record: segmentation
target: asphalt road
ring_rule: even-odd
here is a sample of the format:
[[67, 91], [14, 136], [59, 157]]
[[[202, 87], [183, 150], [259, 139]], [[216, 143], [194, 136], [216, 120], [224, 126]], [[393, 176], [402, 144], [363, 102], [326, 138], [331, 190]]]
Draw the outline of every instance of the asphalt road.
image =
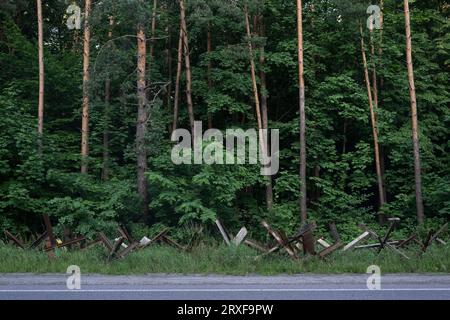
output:
[[228, 276], [214, 275], [208, 276], [192, 275], [186, 276], [176, 275], [115, 276], [93, 275], [81, 275], [81, 290], [68, 290], [66, 284], [69, 276], [64, 274], [48, 274], [44, 275], [30, 274], [0, 274], [0, 300], [380, 300], [450, 300], [450, 275], [421, 275], [417, 274], [399, 275], [381, 275], [381, 290], [368, 290], [366, 282], [369, 275], [304, 275], [267, 277], [259, 276]]

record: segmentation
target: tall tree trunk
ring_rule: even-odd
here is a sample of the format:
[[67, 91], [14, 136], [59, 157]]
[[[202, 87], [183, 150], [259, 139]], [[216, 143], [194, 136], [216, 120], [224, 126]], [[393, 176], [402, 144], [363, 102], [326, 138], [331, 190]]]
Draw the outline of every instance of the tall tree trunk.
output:
[[[105, 125], [103, 133], [103, 157], [102, 176], [102, 180], [105, 181], [109, 180], [109, 139], [110, 111], [110, 107], [111, 95], [110, 91], [111, 83], [108, 73], [105, 83], [105, 102], [104, 117]], [[113, 16], [109, 16], [109, 25], [108, 40], [111, 41], [114, 22]]]
[[83, 63], [83, 95], [82, 118], [82, 133], [81, 154], [82, 160], [81, 169], [81, 173], [87, 173], [88, 169], [89, 143], [89, 81], [90, 77], [89, 73], [90, 39], [90, 32], [89, 19], [91, 8], [91, 0], [85, 0], [85, 5], [84, 40]]
[[[261, 92], [261, 105], [262, 123], [263, 129], [268, 129], [268, 114], [267, 91], [267, 87], [266, 74], [264, 69], [265, 65], [265, 49], [263, 44], [260, 49], [260, 70]], [[272, 177], [268, 175], [266, 183], [266, 198], [267, 208], [269, 211], [273, 209], [273, 194]], [[262, 15], [257, 21], [259, 24], [259, 31], [261, 37], [265, 37], [265, 27]], [[270, 151], [270, 145], [269, 141], [266, 141], [266, 150]]]
[[374, 104], [377, 109], [379, 105], [378, 94], [378, 85], [377, 72], [377, 68], [375, 60], [375, 49], [373, 31], [374, 27], [372, 23], [372, 26], [370, 30], [370, 43], [371, 51], [370, 49], [371, 54], [372, 68], [372, 80], [373, 92]]
[[149, 215], [148, 200], [148, 184], [145, 175], [147, 168], [147, 155], [146, 142], [147, 124], [148, 116], [146, 108], [146, 37], [143, 26], [139, 24], [137, 35], [137, 43], [138, 54], [137, 71], [138, 117], [137, 121], [136, 134], [137, 164], [137, 172], [138, 192], [141, 203], [141, 211], [144, 222], [148, 222]]
[[186, 74], [186, 91], [188, 111], [189, 119], [191, 128], [191, 132], [194, 133], [194, 125], [195, 121], [193, 105], [192, 94], [192, 79], [191, 75], [190, 54], [187, 29], [185, 6], [184, 0], [180, 0], [180, 7], [181, 23], [183, 34], [183, 43], [185, 64]]
[[[172, 90], [173, 86], [172, 77], [172, 44], [171, 29], [170, 22], [169, 22], [166, 28], [167, 37], [166, 48], [166, 58], [167, 76], [169, 80], [168, 88], [167, 91], [166, 100], [168, 112], [169, 113], [171, 112], [172, 102]], [[171, 133], [173, 126], [169, 122], [168, 127], [168, 132]]]
[[[211, 24], [212, 23], [208, 22], [207, 41], [207, 51], [208, 55], [211, 54], [212, 50], [212, 37]], [[207, 72], [208, 82], [208, 88], [211, 92], [212, 86], [213, 88], [212, 75], [211, 77], [212, 71], [212, 64], [210, 60], [208, 60], [208, 68]], [[213, 120], [212, 116], [210, 112], [208, 112], [208, 128], [211, 129], [213, 128]]]
[[174, 106], [173, 115], [174, 116], [173, 123], [173, 130], [174, 132], [177, 128], [178, 121], [180, 92], [180, 86], [182, 69], [183, 55], [183, 29], [181, 23], [180, 24], [180, 30], [178, 46], [177, 65], [177, 70], [175, 86]]
[[[361, 45], [361, 50], [364, 68], [365, 79], [369, 104], [370, 113], [374, 144], [375, 156], [375, 160], [377, 179], [378, 184], [379, 202], [380, 209], [384, 206], [385, 202], [384, 198], [383, 185], [381, 173], [380, 158], [379, 151], [378, 134], [377, 121], [373, 103], [373, 100], [371, 87], [368, 67], [365, 50], [365, 46], [364, 42], [362, 25], [360, 25]], [[380, 224], [384, 222], [383, 216], [379, 215]]]
[[300, 212], [301, 222], [306, 222], [307, 218], [307, 207], [306, 202], [307, 198], [306, 179], [306, 123], [305, 100], [304, 66], [303, 51], [303, 27], [302, 4], [302, 0], [297, 0], [297, 20], [298, 42], [298, 54], [299, 76], [299, 103], [300, 125], [300, 174], [299, 172], [301, 188], [300, 189]]
[[414, 77], [414, 71], [412, 59], [412, 45], [411, 36], [410, 19], [409, 2], [408, 0], [404, 0], [405, 25], [406, 35], [406, 52], [409, 86], [410, 98], [411, 102], [412, 124], [413, 147], [414, 151], [415, 183], [417, 214], [417, 219], [419, 224], [423, 223], [425, 218], [422, 191], [421, 164], [420, 153], [419, 130], [418, 125], [417, 104]]
[[248, 41], [249, 52], [250, 60], [251, 74], [252, 86], [254, 95], [256, 114], [259, 136], [260, 143], [260, 147], [262, 151], [262, 154], [266, 154], [265, 144], [266, 145], [264, 137], [262, 133], [263, 126], [262, 121], [259, 94], [257, 85], [256, 72], [256, 66], [255, 66], [253, 50], [252, 39], [250, 27], [250, 21], [247, 7], [245, 7], [245, 11], [246, 29]]
[[158, 1], [156, 0], [154, 0], [153, 5], [152, 13], [151, 32], [150, 48], [150, 59], [153, 60], [154, 54], [155, 39], [156, 33], [156, 22], [157, 24], [156, 18], [157, 14], [156, 16]]
[[[382, 58], [383, 54], [383, 47], [382, 49], [383, 42], [384, 12], [383, 14], [384, 8], [384, 1], [380, 0], [380, 9], [381, 7], [380, 16], [380, 41], [378, 51], [378, 60], [380, 69], [383, 70], [383, 62]], [[385, 163], [385, 159], [386, 149], [382, 144], [380, 147], [380, 153], [381, 169], [383, 181], [384, 200], [388, 203], [386, 184], [385, 178], [386, 176]], [[383, 96], [379, 93], [383, 91], [384, 84], [384, 80], [383, 76], [379, 77], [378, 98], [378, 103], [377, 105], [379, 109], [382, 107], [383, 101]]]
[[37, 0], [37, 8], [38, 30], [38, 49], [39, 71], [39, 91], [38, 114], [38, 154], [42, 156], [42, 141], [43, 137], [44, 115], [44, 98], [45, 76], [44, 62], [43, 43], [43, 29], [42, 8], [42, 4], [41, 0]]

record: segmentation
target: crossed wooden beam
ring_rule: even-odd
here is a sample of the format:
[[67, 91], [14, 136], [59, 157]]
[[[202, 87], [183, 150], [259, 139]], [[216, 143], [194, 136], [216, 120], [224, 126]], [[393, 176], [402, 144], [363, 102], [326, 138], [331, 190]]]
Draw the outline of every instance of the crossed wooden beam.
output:
[[[167, 228], [163, 230], [151, 239], [146, 238], [148, 237], [143, 237], [139, 242], [134, 239], [123, 225], [120, 225], [118, 229], [120, 236], [112, 243], [102, 231], [98, 235], [99, 242], [103, 243], [103, 245], [107, 248], [108, 252], [108, 261], [115, 259], [123, 259], [127, 256], [132, 252], [138, 250], [143, 249], [151, 245], [156, 243], [161, 242], [165, 243], [177, 249], [184, 251], [189, 249], [189, 246], [185, 247], [181, 245], [167, 235], [171, 228]], [[128, 246], [124, 243], [126, 240], [129, 244]]]
[[298, 252], [302, 250], [305, 255], [316, 255], [322, 258], [324, 258], [340, 248], [342, 244], [339, 240], [332, 245], [330, 245], [322, 239], [317, 242], [325, 248], [316, 253], [315, 246], [316, 242], [313, 233], [316, 228], [316, 223], [309, 223], [302, 226], [298, 232], [293, 236], [289, 238], [286, 237], [283, 232], [276, 230], [270, 226], [264, 219], [261, 224], [276, 241], [277, 245], [266, 252], [261, 256], [264, 256], [270, 254], [283, 248], [293, 260], [299, 260]]

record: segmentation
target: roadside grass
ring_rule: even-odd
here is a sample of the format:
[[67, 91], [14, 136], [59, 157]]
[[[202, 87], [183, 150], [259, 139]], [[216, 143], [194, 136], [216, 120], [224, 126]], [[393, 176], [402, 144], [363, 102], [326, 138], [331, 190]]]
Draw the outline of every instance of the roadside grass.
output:
[[189, 253], [178, 251], [170, 247], [162, 246], [155, 246], [130, 254], [126, 259], [107, 262], [107, 253], [101, 246], [84, 251], [69, 251], [57, 250], [55, 259], [50, 262], [44, 252], [29, 250], [23, 250], [3, 244], [0, 248], [0, 273], [65, 273], [69, 265], [76, 265], [80, 267], [82, 273], [120, 275], [160, 273], [181, 274], [210, 274], [243, 275], [256, 274], [265, 275], [313, 273], [320, 274], [355, 273], [365, 273], [369, 265], [376, 265], [380, 266], [382, 273], [450, 273], [450, 245], [440, 246], [434, 245], [425, 253], [420, 256], [418, 248], [412, 247], [404, 251], [411, 259], [405, 260], [397, 254], [388, 250], [383, 250], [379, 255], [376, 250], [370, 249], [348, 252], [336, 252], [325, 260], [313, 256], [296, 263], [283, 254], [275, 254], [256, 260], [257, 252], [245, 246], [237, 247], [230, 247], [219, 245], [201, 245]]

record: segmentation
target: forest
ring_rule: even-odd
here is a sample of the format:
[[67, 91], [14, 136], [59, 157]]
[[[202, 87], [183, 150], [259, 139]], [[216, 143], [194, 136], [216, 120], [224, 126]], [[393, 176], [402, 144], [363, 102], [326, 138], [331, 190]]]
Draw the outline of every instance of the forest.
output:
[[[62, 235], [66, 228], [92, 239], [99, 232], [111, 233], [120, 225], [125, 225], [135, 234], [153, 234], [166, 227], [172, 228], [175, 239], [183, 241], [201, 226], [211, 236], [221, 239], [214, 223], [218, 218], [232, 231], [246, 225], [253, 239], [264, 240], [267, 236], [260, 223], [264, 219], [287, 234], [292, 234], [308, 221], [315, 221], [319, 233], [328, 233], [330, 223], [336, 225], [343, 239], [350, 240], [359, 234], [358, 224], [363, 223], [376, 229], [385, 228], [387, 218], [401, 218], [397, 234], [403, 238], [416, 229], [437, 229], [450, 219], [450, 3], [445, 0], [306, 0], [300, 1], [270, 0], [0, 0], [0, 229], [28, 238], [45, 230], [42, 217], [49, 216], [57, 234]], [[233, 165], [174, 163], [171, 157], [176, 141], [171, 136], [178, 128], [193, 132], [195, 122], [201, 122], [204, 129], [279, 130], [279, 170], [273, 175], [261, 175], [261, 164], [240, 163]], [[262, 138], [258, 147], [270, 150], [273, 140]]]

